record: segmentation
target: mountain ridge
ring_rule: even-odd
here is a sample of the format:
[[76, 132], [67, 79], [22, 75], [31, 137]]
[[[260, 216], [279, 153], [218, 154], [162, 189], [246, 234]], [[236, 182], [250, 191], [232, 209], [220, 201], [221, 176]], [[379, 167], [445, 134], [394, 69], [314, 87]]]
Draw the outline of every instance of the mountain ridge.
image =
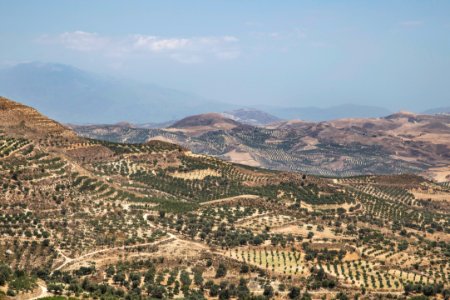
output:
[[[121, 79], [108, 75], [102, 75], [89, 72], [67, 65], [55, 63], [28, 62], [16, 65], [0, 68], [0, 95], [17, 100], [37, 108], [47, 115], [61, 122], [78, 124], [89, 123], [99, 123], [108, 124], [126, 121], [134, 124], [159, 123], [183, 118], [191, 115], [212, 112], [224, 112], [233, 115], [233, 109], [236, 120], [253, 125], [264, 125], [276, 118], [287, 119], [301, 119], [315, 121], [329, 120], [345, 117], [380, 117], [391, 113], [383, 108], [350, 104], [326, 108], [308, 107], [279, 107], [255, 105], [251, 108], [236, 104], [229, 104], [204, 98], [194, 94], [163, 87], [153, 84]], [[247, 110], [253, 111], [253, 117], [243, 117]]]
[[205, 99], [199, 96], [151, 84], [134, 82], [103, 75], [94, 74], [68, 65], [36, 62], [34, 63], [25, 63], [6, 68], [0, 69], [0, 94], [6, 97], [16, 99], [38, 109], [53, 118], [65, 123], [90, 123], [94, 121], [102, 123], [113, 123], [127, 120], [136, 123], [144, 123], [149, 121], [162, 122], [183, 117], [189, 114], [228, 109], [234, 106]]

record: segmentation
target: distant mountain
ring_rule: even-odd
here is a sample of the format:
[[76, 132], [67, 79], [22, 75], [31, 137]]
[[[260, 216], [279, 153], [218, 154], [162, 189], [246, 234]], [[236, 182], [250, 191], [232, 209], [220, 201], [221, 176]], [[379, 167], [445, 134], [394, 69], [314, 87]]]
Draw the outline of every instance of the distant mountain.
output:
[[20, 64], [0, 70], [0, 95], [16, 99], [28, 105], [35, 107], [47, 115], [57, 120], [69, 123], [114, 123], [122, 121], [127, 121], [135, 123], [164, 122], [182, 118], [189, 115], [203, 113], [211, 111], [222, 111], [236, 108], [237, 106], [211, 101], [195, 95], [150, 84], [139, 83], [90, 73], [67, 65], [48, 63], [38, 63], [34, 62]]
[[239, 122], [241, 123], [259, 126], [281, 121], [281, 119], [275, 116], [260, 110], [248, 108], [239, 109], [222, 113], [224, 116]]
[[261, 110], [269, 111], [273, 114], [281, 118], [291, 120], [296, 119], [308, 121], [323, 121], [347, 118], [367, 118], [382, 117], [390, 114], [391, 112], [384, 108], [374, 106], [370, 106], [351, 104], [344, 104], [327, 108], [309, 107], [281, 107], [261, 106]]
[[426, 114], [441, 114], [443, 113], [450, 114], [450, 107], [438, 107], [440, 108], [435, 108], [427, 110], [422, 113]]
[[163, 128], [168, 127], [175, 123], [177, 121], [171, 120], [173, 121], [157, 122], [151, 122], [143, 123], [133, 124], [134, 127], [140, 128], [144, 128], [148, 129], [153, 128]]
[[90, 73], [68, 65], [49, 63], [30, 62], [0, 69], [0, 95], [15, 99], [36, 108], [52, 118], [65, 123], [88, 124], [110, 124], [125, 121], [147, 128], [152, 127], [161, 127], [161, 123], [170, 124], [169, 120], [178, 120], [187, 116], [212, 112], [223, 112], [224, 116], [239, 122], [252, 125], [265, 125], [283, 119], [299, 119], [309, 121], [319, 121], [359, 117], [363, 118], [384, 116], [390, 114], [388, 110], [382, 108], [350, 104], [327, 108], [307, 107], [294, 107], [262, 106], [249, 109], [238, 105], [227, 104], [206, 99], [200, 96], [151, 84], [143, 83]]

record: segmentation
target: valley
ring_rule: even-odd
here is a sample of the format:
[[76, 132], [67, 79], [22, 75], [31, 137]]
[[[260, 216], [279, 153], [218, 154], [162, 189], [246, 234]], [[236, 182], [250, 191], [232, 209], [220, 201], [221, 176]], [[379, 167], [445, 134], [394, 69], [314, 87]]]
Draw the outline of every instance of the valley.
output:
[[[263, 126], [245, 125], [222, 116], [208, 115], [178, 122], [165, 129], [148, 129], [125, 126], [87, 126], [68, 128], [44, 116], [34, 109], [5, 98], [0, 98], [0, 276], [0, 299], [34, 299], [38, 294], [89, 299], [160, 299], [175, 298], [198, 299], [348, 299], [353, 296], [362, 299], [402, 299], [413, 296], [444, 298], [450, 296], [450, 179], [444, 175], [439, 182], [419, 175], [448, 165], [448, 116], [415, 116], [400, 114], [369, 121], [336, 121], [324, 123], [282, 122]], [[253, 166], [236, 163], [226, 154], [232, 152], [245, 154], [255, 162]]]

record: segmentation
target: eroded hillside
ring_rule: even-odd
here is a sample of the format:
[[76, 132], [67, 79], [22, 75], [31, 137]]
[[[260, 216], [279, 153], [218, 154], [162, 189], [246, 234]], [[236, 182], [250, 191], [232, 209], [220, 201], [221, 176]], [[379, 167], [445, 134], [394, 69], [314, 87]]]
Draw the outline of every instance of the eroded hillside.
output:
[[[150, 140], [164, 140], [182, 145], [190, 149], [195, 153], [211, 155], [237, 163], [285, 171], [296, 171], [325, 176], [351, 176], [367, 174], [397, 174], [414, 173], [437, 179], [442, 182], [450, 181], [450, 115], [418, 115], [407, 113], [398, 113], [385, 118], [367, 119], [346, 119], [316, 123], [296, 121], [284, 121], [261, 127], [239, 124], [232, 120], [225, 122], [224, 117], [213, 118], [211, 114], [190, 117], [179, 122], [179, 126], [163, 129], [136, 128], [131, 126], [109, 125], [74, 126], [78, 134], [87, 137], [117, 142], [140, 143]], [[209, 124], [226, 124], [229, 126], [213, 126]]]
[[448, 294], [450, 275], [450, 188], [448, 183], [439, 184], [415, 175], [361, 176], [342, 178], [322, 178], [303, 173], [275, 171], [231, 163], [214, 157], [196, 154], [174, 144], [158, 141], [136, 144], [116, 143], [82, 138], [32, 109], [1, 97], [0, 102], [0, 196], [1, 202], [0, 231], [1, 290], [10, 295], [18, 294], [24, 299], [49, 293], [112, 299], [130, 299], [184, 297], [193, 299], [212, 298], [233, 298], [248, 299], [253, 296], [293, 298], [300, 294], [316, 298], [359, 294], [362, 298], [389, 295], [400, 297], [404, 294]]

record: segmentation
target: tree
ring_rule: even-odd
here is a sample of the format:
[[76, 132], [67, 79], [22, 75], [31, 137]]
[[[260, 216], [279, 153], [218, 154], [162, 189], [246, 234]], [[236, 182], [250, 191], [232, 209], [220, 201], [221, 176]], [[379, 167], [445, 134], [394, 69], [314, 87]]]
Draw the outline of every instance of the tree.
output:
[[155, 285], [149, 284], [151, 285], [147, 285], [147, 293], [153, 297], [153, 298], [162, 299], [163, 299], [166, 292], [166, 290], [164, 287], [164, 286], [159, 285]]
[[203, 283], [204, 279], [203, 280], [202, 272], [200, 270], [196, 270], [194, 273], [194, 281], [196, 285], [200, 287]]
[[180, 275], [180, 280], [183, 286], [187, 286], [189, 287], [192, 282], [192, 280], [190, 278], [188, 273], [184, 270], [183, 270]]
[[227, 273], [227, 270], [224, 264], [222, 263], [220, 263], [216, 272], [216, 276], [214, 277], [218, 278], [225, 277]]
[[310, 294], [306, 292], [302, 295], [301, 300], [311, 300], [312, 298]]
[[156, 271], [154, 265], [152, 264], [149, 268], [145, 274], [144, 279], [145, 282], [148, 283], [153, 283], [155, 278]]
[[206, 265], [208, 267], [212, 266], [212, 262], [213, 263], [211, 259], [208, 259]]
[[244, 264], [245, 265], [242, 265], [240, 269], [240, 273], [244, 273], [244, 274], [249, 272], [249, 268], [248, 265]]
[[297, 299], [300, 295], [300, 289], [297, 287], [291, 287], [290, 291], [288, 295], [290, 299]]
[[113, 280], [115, 283], [119, 283], [123, 285], [125, 282], [125, 275], [122, 273], [121, 272], [117, 273], [117, 274], [113, 276]]
[[336, 298], [334, 299], [339, 300], [348, 300], [347, 294], [346, 296], [343, 292], [339, 292], [336, 296]]
[[247, 299], [250, 293], [250, 291], [247, 286], [247, 281], [243, 278], [241, 278], [239, 282], [239, 284], [237, 288], [237, 295], [238, 299]]
[[407, 249], [409, 245], [407, 241], [406, 240], [402, 240], [398, 245], [398, 251], [403, 251]]
[[212, 297], [216, 297], [218, 295], [219, 291], [219, 286], [215, 284], [213, 284], [210, 288], [209, 296], [210, 295]]
[[47, 289], [51, 292], [55, 294], [62, 294], [63, 290], [63, 286], [59, 284], [48, 284]]
[[6, 285], [4, 284], [9, 280], [12, 273], [11, 269], [6, 265], [2, 265], [4, 264], [0, 265], [0, 286]]
[[268, 298], [272, 298], [274, 293], [273, 289], [271, 285], [266, 285], [264, 288], [263, 295]]
[[223, 289], [225, 290], [220, 291], [219, 295], [219, 299], [222, 300], [230, 299], [230, 294], [228, 289]]

